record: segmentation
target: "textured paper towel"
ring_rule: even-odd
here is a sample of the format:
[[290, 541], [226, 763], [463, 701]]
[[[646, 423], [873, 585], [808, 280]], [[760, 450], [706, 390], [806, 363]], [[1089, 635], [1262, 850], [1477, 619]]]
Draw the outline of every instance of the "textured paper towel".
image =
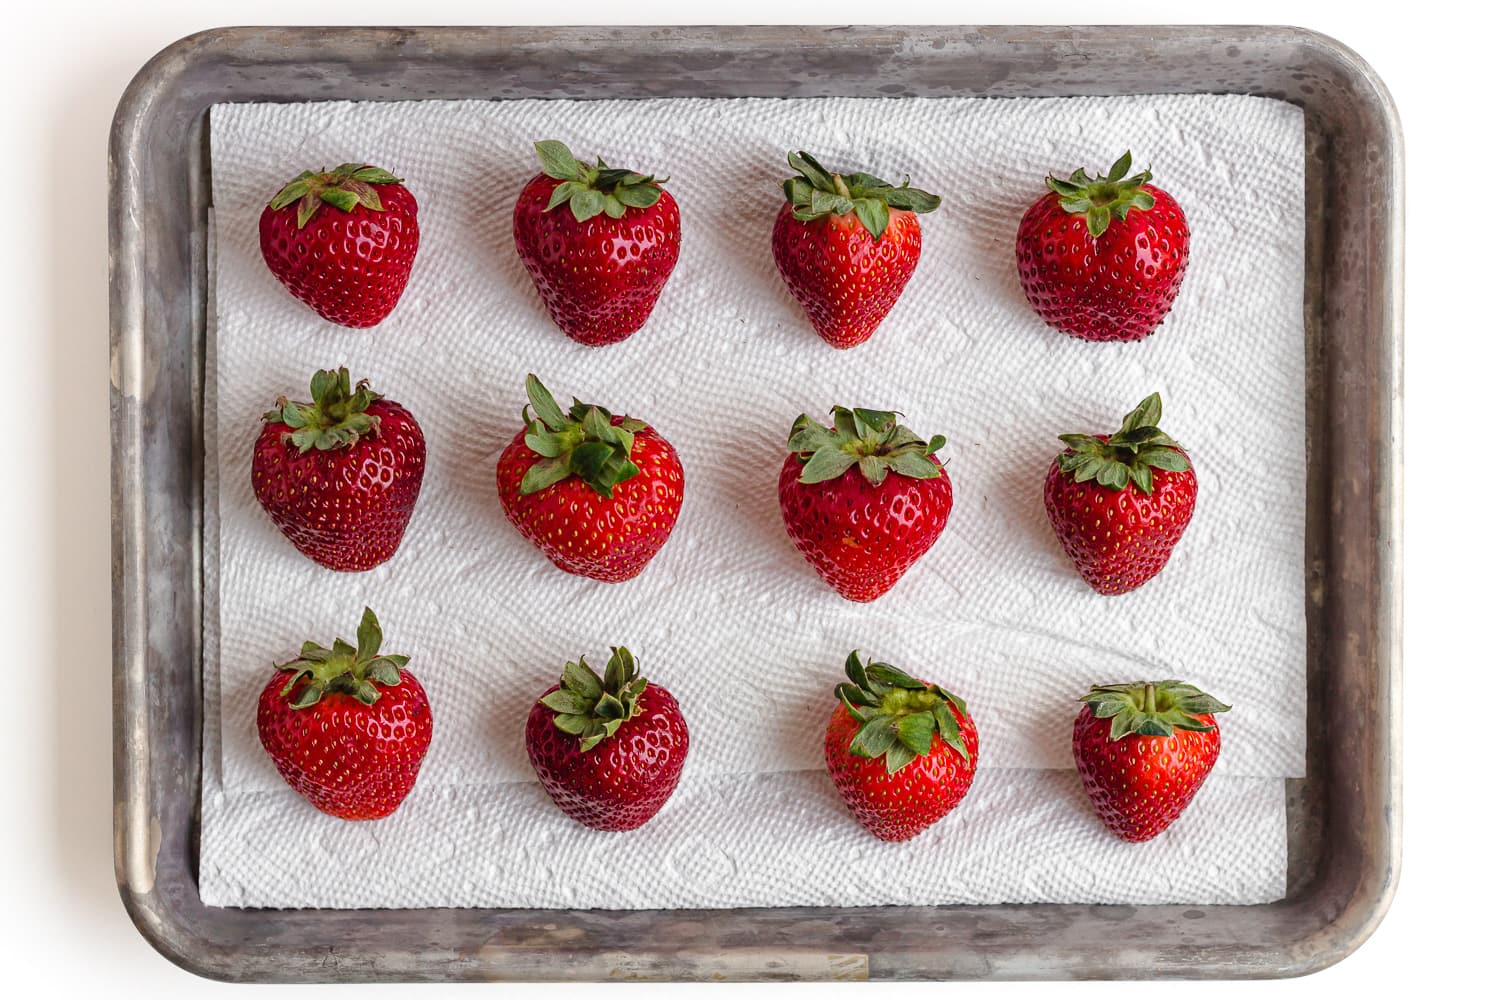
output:
[[1132, 846], [1111, 836], [1093, 817], [1077, 775], [1068, 771], [983, 770], [960, 808], [914, 841], [895, 845], [878, 842], [850, 819], [825, 775], [815, 772], [687, 778], [658, 816], [634, 835], [600, 833], [563, 819], [539, 785], [518, 783], [490, 788], [421, 782], [397, 813], [377, 823], [309, 822], [310, 807], [292, 794], [214, 792], [204, 803], [204, 834], [221, 847], [203, 858], [200, 875], [205, 903], [224, 906], [348, 907], [518, 906], [623, 909], [816, 905], [942, 904], [1011, 902], [1248, 904], [1280, 899], [1285, 893], [1285, 822], [1280, 781], [1214, 775], [1180, 821], [1153, 842]]
[[[526, 710], [569, 658], [624, 642], [683, 704], [695, 737], [684, 788], [716, 789], [715, 775], [817, 769], [830, 688], [853, 646], [959, 689], [975, 705], [986, 768], [1067, 768], [1070, 701], [1095, 680], [1182, 675], [1235, 705], [1216, 778], [1300, 776], [1304, 741], [1302, 201], [1302, 123], [1296, 107], [1248, 97], [1174, 97], [1072, 100], [499, 102], [218, 106], [212, 113], [212, 167], [218, 239], [214, 370], [220, 559], [217, 686], [223, 723], [205, 743], [231, 815], [248, 794], [296, 805], [257, 745], [253, 704], [273, 659], [286, 659], [303, 639], [349, 635], [365, 603], [380, 613], [390, 651], [409, 653], [435, 704], [436, 734], [420, 788], [453, 796], [531, 780], [519, 734]], [[674, 537], [640, 579], [614, 587], [562, 575], [508, 526], [494, 496], [493, 461], [516, 428], [528, 370], [554, 388], [649, 420], [678, 447], [687, 475], [687, 500]], [[382, 568], [356, 576], [331, 575], [298, 555], [259, 511], [249, 487], [249, 458], [260, 415], [280, 393], [303, 394], [312, 368], [342, 364], [410, 407], [430, 444], [424, 492], [400, 553]], [[799, 412], [823, 413], [832, 403], [901, 409], [918, 434], [945, 433], [956, 506], [944, 537], [890, 594], [868, 607], [842, 602], [802, 561], [783, 534], [774, 493], [786, 428]], [[1181, 202], [1193, 228], [1192, 259], [1175, 310], [1155, 336], [1137, 345], [1088, 345], [1048, 330], [1025, 306], [1013, 268], [1014, 225], [1046, 173], [1085, 164], [1101, 169], [1128, 144]], [[535, 169], [530, 141], [549, 135], [620, 164], [667, 174], [684, 216], [683, 256], [650, 323], [628, 342], [598, 351], [575, 345], [552, 326], [513, 251], [509, 217], [515, 194]], [[856, 165], [945, 195], [943, 208], [924, 219], [924, 257], [904, 297], [869, 345], [838, 353], [818, 339], [780, 283], [768, 250], [786, 149], [805, 145], [831, 166]], [[1202, 489], [1195, 519], [1164, 575], [1128, 598], [1099, 598], [1080, 581], [1051, 536], [1039, 496], [1058, 431], [1106, 430], [1152, 389], [1166, 399], [1166, 426], [1193, 454]], [[266, 198], [296, 170], [365, 157], [403, 175], [421, 204], [422, 248], [402, 304], [372, 333], [325, 324], [281, 289], [260, 261], [255, 223]], [[750, 673], [777, 693], [769, 702], [739, 694], [738, 678]], [[220, 846], [205, 800], [205, 873]], [[506, 884], [520, 906], [543, 887]], [[304, 812], [307, 833], [325, 826]]]

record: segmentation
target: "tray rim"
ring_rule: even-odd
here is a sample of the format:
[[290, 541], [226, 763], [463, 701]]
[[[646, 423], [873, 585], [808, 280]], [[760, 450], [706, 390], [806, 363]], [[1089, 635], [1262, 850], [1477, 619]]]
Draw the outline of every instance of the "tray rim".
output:
[[[1389, 908], [1399, 872], [1401, 607], [1401, 269], [1404, 193], [1402, 143], [1397, 113], [1383, 84], [1358, 55], [1331, 38], [1303, 28], [1189, 26], [1022, 27], [698, 28], [219, 28], [197, 33], [170, 45], [144, 66], [121, 98], [110, 140], [110, 303], [114, 632], [115, 824], [117, 877], [126, 908], [148, 942], [181, 967], [212, 978], [280, 978], [244, 974], [233, 954], [180, 920], [179, 900], [164, 899], [155, 882], [162, 832], [150, 798], [161, 767], [154, 759], [148, 676], [150, 612], [162, 604], [144, 583], [153, 528], [145, 507], [142, 403], [150, 394], [152, 374], [143, 344], [152, 244], [143, 226], [140, 176], [146, 136], [158, 110], [189, 69], [203, 59], [220, 57], [270, 33], [290, 44], [357, 50], [375, 37], [438, 46], [446, 39], [482, 49], [512, 43], [625, 46], [654, 30], [684, 36], [785, 41], [789, 48], [817, 43], [818, 33], [839, 31], [839, 45], [885, 45], [929, 32], [953, 37], [976, 31], [997, 48], [1009, 40], [1053, 46], [1068, 52], [1126, 39], [1141, 45], [1161, 38], [1300, 45], [1347, 72], [1360, 88], [1347, 93], [1382, 131], [1391, 183], [1383, 226], [1386, 311], [1371, 348], [1377, 372], [1388, 377], [1388, 412], [1369, 428], [1377, 458], [1375, 516], [1383, 536], [1375, 567], [1374, 606], [1386, 614], [1375, 623], [1371, 647], [1377, 683], [1372, 707], [1384, 710], [1385, 759], [1374, 761], [1385, 829], [1361, 858], [1356, 891], [1309, 936], [1249, 967], [1211, 958], [1185, 975], [1298, 975], [1329, 966], [1359, 947]], [[845, 978], [825, 963], [826, 951], [799, 957], [794, 949], [661, 957], [647, 947], [635, 954], [566, 962], [544, 948], [497, 952], [484, 977], [596, 979], [624, 973], [649, 978]], [[314, 967], [298, 968], [296, 979], [433, 978], [430, 971], [414, 966], [402, 975], [379, 969], [370, 975], [336, 962], [321, 976]], [[1101, 962], [1071, 970], [1043, 962], [1039, 973], [1109, 978], [1148, 973], [1149, 963], [1110, 968]], [[893, 978], [922, 977], [948, 970], [921, 960], [918, 947], [882, 974]], [[754, 911], [778, 919], [796, 910]], [[1004, 968], [1006, 979], [1024, 970]], [[855, 979], [861, 964], [851, 955]]]

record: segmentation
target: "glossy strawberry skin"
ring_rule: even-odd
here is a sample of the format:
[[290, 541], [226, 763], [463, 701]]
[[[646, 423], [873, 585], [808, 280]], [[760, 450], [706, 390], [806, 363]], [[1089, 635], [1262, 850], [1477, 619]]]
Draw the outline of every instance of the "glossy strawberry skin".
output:
[[1165, 567], [1173, 549], [1183, 535], [1195, 509], [1198, 482], [1190, 461], [1186, 472], [1154, 470], [1152, 494], [1147, 495], [1131, 482], [1118, 492], [1094, 482], [1079, 483], [1062, 471], [1055, 458], [1047, 475], [1044, 490], [1044, 504], [1050, 522], [1065, 551], [1089, 586], [1102, 595], [1118, 595], [1132, 591], [1152, 579]]
[[[606, 582], [622, 582], [637, 576], [668, 540], [682, 507], [684, 481], [682, 467], [673, 447], [650, 426], [635, 434], [629, 458], [642, 471], [613, 487], [613, 497], [605, 498], [576, 475], [529, 495], [521, 495], [520, 486], [527, 470], [541, 457], [525, 445], [525, 429], [516, 434], [497, 461], [497, 490], [509, 521], [556, 565], [567, 572]], [[625, 418], [613, 416], [610, 422], [618, 427]]]
[[[579, 737], [562, 732], [554, 723], [555, 713], [539, 703], [533, 705], [525, 726], [525, 743], [529, 759], [544, 789], [564, 813], [591, 828], [609, 831], [631, 830], [643, 825], [659, 812], [678, 784], [689, 747], [689, 733], [676, 699], [665, 689], [649, 682], [639, 698], [640, 712], [623, 723], [617, 732], [586, 752], [581, 750]], [[543, 696], [559, 689], [554, 684]]]
[[840, 703], [832, 713], [825, 736], [825, 763], [839, 794], [857, 821], [877, 837], [886, 841], [905, 841], [916, 836], [952, 810], [963, 799], [972, 784], [978, 760], [978, 735], [971, 714], [958, 715], [960, 734], [970, 756], [968, 761], [941, 739], [933, 739], [931, 750], [891, 775], [884, 760], [857, 757], [847, 749], [862, 724]]
[[932, 479], [914, 479], [890, 473], [879, 486], [872, 486], [854, 465], [838, 478], [810, 485], [798, 482], [804, 466], [795, 453], [787, 455], [779, 479], [780, 506], [786, 530], [798, 550], [828, 584], [849, 601], [869, 602], [887, 593], [910, 567], [933, 546], [945, 526], [952, 506], [952, 487], [946, 471]]
[[302, 453], [285, 439], [290, 429], [281, 422], [266, 422], [256, 442], [252, 462], [252, 486], [257, 499], [283, 534], [305, 555], [329, 569], [340, 571], [364, 571], [383, 563], [396, 552], [417, 502], [425, 468], [425, 439], [414, 417], [402, 405], [381, 398], [370, 405], [367, 412], [379, 418], [379, 429], [360, 438], [353, 446], [325, 451], [314, 448]]
[[682, 241], [679, 207], [666, 190], [651, 208], [630, 208], [620, 220], [601, 214], [579, 223], [566, 205], [545, 212], [554, 189], [562, 182], [538, 172], [525, 187], [517, 200], [513, 217], [514, 238], [519, 257], [538, 290], [554, 322], [572, 339], [594, 347], [620, 342], [639, 330], [649, 317], [677, 261]]
[[1064, 333], [1090, 341], [1137, 341], [1151, 334], [1167, 315], [1182, 284], [1189, 255], [1190, 232], [1180, 206], [1167, 192], [1147, 183], [1140, 188], [1157, 199], [1153, 209], [1130, 209], [1124, 221], [1112, 219], [1103, 234], [1096, 238], [1089, 234], [1084, 216], [1065, 212], [1056, 193], [1048, 191], [1029, 208], [1019, 227], [1016, 252], [1022, 288], [1030, 305], [1045, 322]]
[[921, 250], [921, 227], [915, 212], [891, 209], [889, 227], [877, 241], [852, 213], [802, 221], [794, 218], [792, 205], [783, 203], [773, 229], [773, 254], [779, 273], [821, 337], [835, 348], [847, 349], [867, 341], [894, 306], [916, 268]]
[[279, 673], [262, 690], [258, 703], [257, 726], [262, 743], [282, 777], [319, 810], [342, 819], [367, 820], [386, 817], [400, 805], [413, 786], [433, 736], [433, 719], [426, 693], [414, 675], [402, 669], [400, 685], [380, 688], [380, 696], [374, 705], [365, 705], [348, 693], [328, 692], [308, 708], [292, 709], [291, 704], [308, 681], [302, 678], [287, 696], [281, 694], [287, 678]]
[[416, 200], [403, 184], [380, 184], [378, 192], [384, 211], [376, 211], [359, 204], [347, 212], [323, 205], [303, 229], [297, 229], [297, 204], [262, 211], [259, 225], [261, 252], [273, 275], [296, 297], [328, 321], [351, 328], [368, 328], [381, 322], [394, 310], [407, 284], [420, 242]]
[[1171, 737], [1127, 735], [1110, 742], [1111, 719], [1098, 719], [1086, 705], [1075, 719], [1072, 744], [1075, 762], [1091, 802], [1108, 829], [1126, 841], [1143, 842], [1154, 838], [1176, 821], [1198, 791], [1219, 756], [1220, 733], [1212, 713], [1193, 716], [1214, 728], [1200, 732], [1176, 729]]

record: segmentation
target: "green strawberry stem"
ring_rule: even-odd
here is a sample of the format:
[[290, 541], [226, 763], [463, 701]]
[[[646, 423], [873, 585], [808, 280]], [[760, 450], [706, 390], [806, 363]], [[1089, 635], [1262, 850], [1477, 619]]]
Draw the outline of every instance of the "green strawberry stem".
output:
[[832, 215], [842, 215], [852, 212], [874, 239], [879, 240], [889, 225], [890, 209], [906, 210], [921, 214], [936, 211], [941, 201], [940, 197], [909, 186], [909, 176], [899, 188], [867, 173], [836, 174], [830, 172], [807, 152], [788, 153], [788, 163], [800, 176], [785, 180], [782, 188], [797, 220], [810, 221]]
[[306, 677], [310, 679], [291, 704], [292, 709], [302, 709], [317, 703], [327, 692], [349, 694], [365, 705], [373, 705], [381, 697], [377, 685], [393, 687], [401, 683], [399, 672], [410, 661], [406, 655], [378, 655], [383, 636], [374, 612], [366, 606], [358, 628], [356, 647], [337, 637], [330, 649], [310, 641], [303, 644], [300, 658], [275, 667], [291, 675], [280, 694], [283, 698], [290, 695], [299, 681]]
[[1132, 154], [1128, 151], [1112, 165], [1107, 174], [1089, 178], [1084, 168], [1078, 168], [1066, 181], [1049, 176], [1046, 182], [1049, 188], [1058, 194], [1061, 207], [1070, 214], [1084, 215], [1089, 234], [1096, 239], [1106, 231], [1112, 218], [1124, 221], [1131, 209], [1150, 210], [1155, 204], [1154, 196], [1141, 188], [1152, 176], [1148, 169], [1128, 177]]
[[283, 424], [292, 429], [283, 439], [289, 440], [302, 454], [315, 447], [323, 451], [352, 446], [364, 435], [378, 431], [380, 417], [366, 412], [371, 403], [384, 397], [369, 388], [367, 379], [351, 387], [349, 371], [342, 367], [336, 370], [319, 370], [311, 378], [312, 403], [290, 402], [284, 397], [278, 398], [275, 408], [262, 416], [266, 422]]
[[1080, 700], [1086, 703], [1097, 719], [1111, 719], [1110, 741], [1129, 735], [1170, 737], [1177, 730], [1206, 731], [1214, 727], [1199, 720], [1196, 716], [1230, 711], [1230, 707], [1192, 685], [1175, 680], [1109, 685], [1096, 685]]
[[970, 755], [963, 740], [958, 719], [968, 715], [964, 700], [939, 686], [924, 684], [891, 665], [879, 662], [862, 663], [856, 649], [846, 658], [845, 671], [850, 681], [836, 686], [836, 692], [847, 711], [862, 724], [850, 742], [849, 751], [856, 756], [871, 759], [884, 759], [888, 774], [894, 774], [918, 758], [931, 752], [934, 736], [939, 737], [967, 761]]
[[523, 421], [526, 426], [525, 445], [541, 458], [528, 469], [522, 480], [519, 492], [528, 496], [576, 474], [604, 498], [612, 497], [614, 486], [638, 474], [640, 470], [630, 459], [635, 434], [648, 426], [643, 421], [627, 418], [616, 426], [609, 411], [593, 404], [583, 404], [575, 398], [569, 411], [565, 414], [551, 394], [534, 374], [529, 374], [525, 383], [529, 404], [523, 410]]
[[836, 406], [831, 409], [835, 424], [832, 430], [805, 414], [798, 417], [792, 427], [786, 447], [805, 463], [799, 482], [812, 484], [837, 478], [856, 464], [870, 485], [880, 485], [889, 472], [917, 479], [937, 478], [941, 469], [927, 458], [943, 446], [947, 441], [941, 434], [926, 442], [897, 422], [898, 413]]
[[580, 737], [580, 750], [587, 752], [615, 733], [623, 723], [641, 711], [639, 700], [647, 685], [628, 649], [613, 646], [603, 679], [582, 658], [566, 664], [558, 689], [542, 697], [539, 703], [555, 712], [554, 724], [560, 731]]
[[557, 140], [543, 140], [533, 143], [545, 175], [563, 182], [555, 188], [545, 210], [549, 212], [567, 202], [576, 221], [583, 222], [602, 213], [613, 219], [621, 219], [629, 208], [650, 208], [660, 199], [662, 192], [660, 185], [668, 180], [628, 170], [608, 167], [600, 157], [594, 167], [575, 158], [566, 145]]
[[1153, 469], [1182, 472], [1191, 466], [1178, 444], [1157, 426], [1162, 416], [1162, 403], [1159, 393], [1154, 393], [1124, 417], [1121, 429], [1105, 441], [1088, 434], [1064, 434], [1059, 437], [1068, 447], [1057, 459], [1060, 469], [1079, 483], [1094, 481], [1111, 490], [1120, 491], [1132, 483], [1145, 494], [1150, 495], [1154, 487]]
[[297, 229], [303, 229], [325, 203], [343, 212], [351, 212], [357, 204], [374, 211], [385, 211], [375, 185], [400, 183], [401, 179], [381, 168], [355, 163], [345, 163], [331, 171], [304, 171], [284, 186], [270, 202], [270, 207], [275, 211], [297, 202]]

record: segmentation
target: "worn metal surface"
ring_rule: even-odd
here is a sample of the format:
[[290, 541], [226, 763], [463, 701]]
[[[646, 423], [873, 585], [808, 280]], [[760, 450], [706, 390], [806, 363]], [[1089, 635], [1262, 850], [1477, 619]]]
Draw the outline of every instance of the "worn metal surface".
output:
[[[236, 980], [796, 979], [1274, 977], [1312, 972], [1350, 953], [1380, 921], [1394, 889], [1399, 855], [1399, 648], [1402, 149], [1395, 108], [1365, 63], [1334, 41], [1299, 29], [1239, 27], [1023, 28], [748, 28], [222, 29], [185, 38], [151, 60], [122, 97], [110, 138], [111, 358], [116, 866], [124, 903], [144, 935], [171, 960], [206, 976]], [[1281, 903], [1242, 907], [1025, 906], [626, 912], [542, 910], [256, 911], [203, 907], [195, 881], [201, 725], [202, 360], [206, 274], [202, 245], [209, 197], [205, 110], [223, 101], [554, 97], [791, 96], [1069, 96], [1151, 92], [1249, 93], [1290, 100], [1305, 108], [1307, 127], [1309, 778], [1288, 784], [1291, 892]]]

